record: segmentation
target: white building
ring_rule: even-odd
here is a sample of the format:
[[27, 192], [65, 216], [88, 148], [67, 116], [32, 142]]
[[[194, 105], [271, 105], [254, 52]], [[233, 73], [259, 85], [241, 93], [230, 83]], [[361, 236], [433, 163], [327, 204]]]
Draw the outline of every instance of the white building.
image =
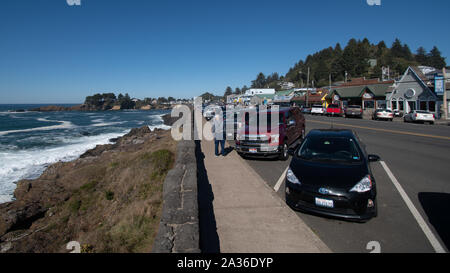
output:
[[408, 67], [402, 78], [394, 84], [393, 88], [386, 94], [387, 106], [393, 110], [398, 110], [405, 113], [408, 113], [415, 110], [425, 110], [434, 113], [438, 118], [440, 115], [440, 106], [442, 103], [432, 89], [431, 85], [432, 81], [426, 77], [420, 68], [416, 67]]
[[245, 94], [246, 96], [263, 95], [271, 95], [275, 94], [276, 90], [274, 89], [248, 89]]

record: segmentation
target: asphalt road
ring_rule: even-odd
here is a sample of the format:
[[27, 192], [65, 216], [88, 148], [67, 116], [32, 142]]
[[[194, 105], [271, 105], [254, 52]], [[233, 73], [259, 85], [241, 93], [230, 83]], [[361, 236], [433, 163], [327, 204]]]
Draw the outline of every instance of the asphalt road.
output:
[[[365, 144], [368, 153], [379, 155], [395, 177], [425, 222], [440, 245], [448, 252], [450, 245], [450, 126], [413, 124], [407, 124], [400, 122], [387, 122], [379, 121], [307, 116], [307, 130], [323, 128], [338, 128], [353, 129]], [[315, 233], [335, 252], [370, 253], [367, 247], [368, 243], [374, 241], [378, 242], [381, 247], [381, 252], [388, 253], [435, 253], [435, 248], [412, 212], [380, 162], [372, 163], [373, 172], [377, 183], [378, 217], [364, 224], [343, 221], [315, 216], [298, 212], [298, 216], [306, 222]], [[273, 188], [279, 180], [289, 163], [275, 160], [247, 160], [248, 164]], [[284, 199], [284, 181], [278, 192], [279, 196]]]

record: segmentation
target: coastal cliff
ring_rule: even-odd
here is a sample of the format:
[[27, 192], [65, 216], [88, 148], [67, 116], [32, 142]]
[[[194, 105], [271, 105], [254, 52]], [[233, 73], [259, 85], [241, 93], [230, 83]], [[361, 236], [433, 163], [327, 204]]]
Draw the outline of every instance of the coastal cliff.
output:
[[38, 179], [19, 181], [15, 193], [16, 200], [10, 203], [0, 204], [0, 252], [30, 252], [37, 253], [70, 252], [66, 248], [67, 242], [76, 241], [80, 243], [82, 252], [150, 252], [158, 228], [162, 207], [162, 192], [163, 182], [167, 173], [173, 167], [176, 150], [176, 142], [170, 137], [170, 131], [158, 130], [151, 131], [145, 126], [131, 130], [126, 136], [112, 140], [113, 144], [101, 145], [81, 155], [79, 159], [69, 162], [60, 162], [49, 166]]

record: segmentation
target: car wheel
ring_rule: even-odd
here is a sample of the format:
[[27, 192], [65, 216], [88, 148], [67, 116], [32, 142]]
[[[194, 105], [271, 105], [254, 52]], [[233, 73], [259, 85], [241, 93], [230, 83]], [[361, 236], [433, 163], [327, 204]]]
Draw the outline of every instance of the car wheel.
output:
[[289, 157], [288, 150], [289, 148], [286, 142], [286, 139], [282, 147], [281, 153], [279, 159], [282, 161], [286, 161]]

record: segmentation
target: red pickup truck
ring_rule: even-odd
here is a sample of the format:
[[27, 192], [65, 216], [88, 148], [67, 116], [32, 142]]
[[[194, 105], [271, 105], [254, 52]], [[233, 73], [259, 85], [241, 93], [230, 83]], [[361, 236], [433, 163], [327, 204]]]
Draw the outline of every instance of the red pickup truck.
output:
[[269, 131], [271, 127], [269, 123], [266, 132], [261, 132], [259, 128], [251, 129], [249, 119], [253, 118], [249, 116], [243, 117], [245, 126], [244, 124], [239, 131], [236, 140], [236, 150], [242, 157], [277, 157], [281, 160], [287, 160], [289, 156], [288, 150], [302, 141], [305, 135], [305, 118], [298, 107], [292, 107], [288, 108], [280, 108], [278, 113], [271, 110], [266, 110], [268, 121], [271, 120], [271, 115], [275, 113], [279, 115], [279, 132], [275, 134]]
[[336, 104], [332, 104], [328, 106], [326, 113], [327, 116], [341, 116], [341, 118], [344, 114], [344, 112], [343, 109], [339, 106], [341, 105]]

